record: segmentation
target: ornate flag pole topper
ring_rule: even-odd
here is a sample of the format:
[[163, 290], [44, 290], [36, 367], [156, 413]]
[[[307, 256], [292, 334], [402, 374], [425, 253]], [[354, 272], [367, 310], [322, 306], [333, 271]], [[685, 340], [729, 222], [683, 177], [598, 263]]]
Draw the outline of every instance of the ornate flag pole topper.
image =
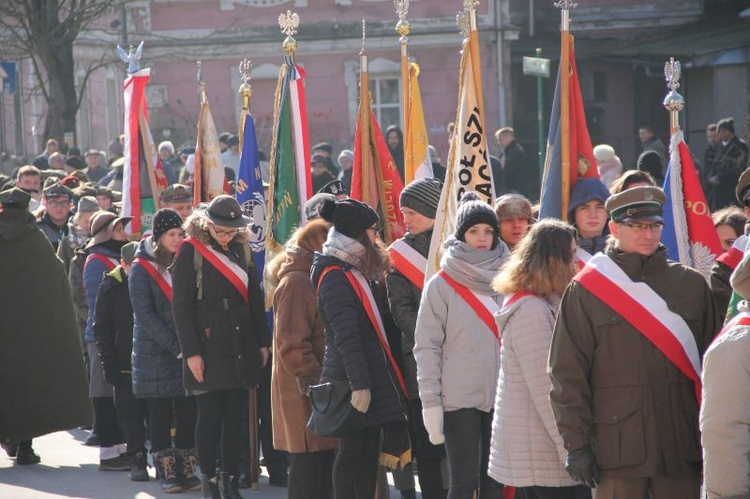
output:
[[679, 124], [679, 112], [684, 108], [685, 102], [683, 98], [677, 91], [680, 86], [679, 81], [681, 77], [681, 65], [679, 61], [675, 61], [672, 56], [669, 61], [665, 64], [664, 73], [667, 85], [670, 90], [663, 102], [664, 107], [670, 112], [670, 134], [674, 134], [680, 129]]

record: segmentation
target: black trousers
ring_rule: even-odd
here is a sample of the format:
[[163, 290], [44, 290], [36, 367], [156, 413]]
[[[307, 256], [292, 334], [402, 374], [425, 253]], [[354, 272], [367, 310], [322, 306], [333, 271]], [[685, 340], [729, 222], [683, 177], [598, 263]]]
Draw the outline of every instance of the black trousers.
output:
[[217, 448], [221, 447], [221, 470], [237, 477], [239, 470], [239, 461], [241, 442], [241, 427], [244, 389], [228, 389], [226, 390], [217, 390], [196, 396], [198, 415], [195, 433], [195, 440], [201, 472], [212, 478], [216, 473]]
[[333, 474], [334, 496], [338, 498], [361, 499], [372, 499], [375, 493], [380, 445], [381, 427], [370, 427], [357, 434], [339, 439], [339, 447], [334, 463]]
[[120, 381], [114, 388], [114, 401], [118, 423], [124, 435], [128, 453], [145, 452], [145, 417], [147, 409], [145, 400], [137, 399], [134, 395], [132, 389], [132, 379], [130, 374], [122, 373]]
[[422, 414], [422, 404], [420, 399], [409, 400], [409, 407], [413, 454], [417, 462], [417, 474], [423, 499], [445, 499], [447, 487], [443, 482], [441, 470], [441, 461], [445, 454], [445, 449], [443, 445], [433, 445], [429, 440], [429, 436], [425, 427]]
[[290, 463], [288, 493], [288, 499], [329, 499], [333, 496], [332, 477], [335, 449], [317, 452], [301, 453], [290, 453]]
[[461, 409], [444, 413], [444, 423], [445, 447], [447, 453], [450, 475], [450, 483], [448, 499], [472, 499], [477, 488], [479, 489], [478, 499], [486, 499], [502, 497], [503, 486], [487, 475], [490, 449], [492, 414], [475, 409]]
[[556, 487], [545, 487], [537, 486], [517, 488], [515, 499], [591, 499], [591, 489], [583, 484], [578, 486]]
[[149, 421], [149, 436], [151, 443], [151, 451], [155, 453], [172, 447], [171, 429], [175, 419], [177, 424], [174, 442], [174, 447], [180, 449], [191, 449], [195, 447], [195, 442], [197, 415], [197, 409], [195, 397], [178, 396], [180, 397], [156, 398], [147, 398]]
[[[270, 356], [266, 365], [261, 371], [259, 385], [257, 393], [259, 424], [258, 428], [263, 458], [270, 478], [281, 478], [287, 475], [289, 463], [288, 454], [284, 451], [276, 450], [273, 446], [272, 415], [271, 400], [271, 385], [272, 359]], [[244, 413], [249, 416], [249, 410]], [[244, 428], [249, 428], [247, 424]], [[245, 441], [250, 442], [249, 438]]]
[[100, 448], [107, 448], [124, 443], [123, 435], [117, 420], [116, 410], [113, 397], [95, 397], [91, 399], [94, 407], [94, 411], [96, 415], [94, 431], [99, 436]]

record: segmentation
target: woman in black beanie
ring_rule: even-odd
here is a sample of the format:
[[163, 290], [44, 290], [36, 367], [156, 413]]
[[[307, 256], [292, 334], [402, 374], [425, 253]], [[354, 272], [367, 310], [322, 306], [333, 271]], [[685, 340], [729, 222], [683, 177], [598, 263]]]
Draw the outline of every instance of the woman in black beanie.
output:
[[472, 191], [463, 195], [458, 211], [454, 238], [446, 242], [446, 250], [441, 261], [441, 270], [425, 284], [416, 324], [414, 355], [417, 365], [417, 378], [424, 422], [431, 444], [445, 444], [450, 476], [448, 499], [493, 498], [502, 497], [502, 486], [487, 475], [490, 447], [492, 413], [500, 364], [500, 341], [493, 315], [500, 310], [504, 298], [491, 287], [493, 278], [509, 255], [508, 247], [499, 240], [499, 224], [494, 210]]
[[[186, 397], [182, 377], [182, 355], [172, 312], [172, 276], [170, 267], [183, 237], [181, 216], [174, 210], [166, 208], [156, 212], [153, 218], [152, 235], [141, 241], [135, 255], [129, 278], [129, 287], [134, 316], [132, 367], [133, 391], [136, 397], [146, 400], [149, 419], [149, 438], [158, 480], [162, 491], [168, 493], [178, 492], [184, 489], [196, 490], [200, 488], [200, 480], [195, 476], [194, 469], [197, 459], [195, 449], [195, 428], [197, 416], [195, 397]], [[173, 445], [170, 431], [175, 419], [178, 423]]]
[[334, 497], [358, 499], [370, 499], [374, 496], [380, 449], [380, 462], [391, 468], [401, 467], [411, 461], [406, 420], [407, 409], [403, 378], [391, 352], [383, 326], [384, 303], [375, 299], [374, 283], [383, 280], [388, 264], [387, 256], [378, 236], [378, 214], [368, 206], [356, 200], [348, 199], [340, 201], [326, 200], [320, 210], [321, 217], [333, 224], [321, 253], [316, 253], [311, 270], [311, 279], [318, 292], [318, 308], [325, 327], [325, 346], [321, 382], [348, 381], [352, 391], [351, 404], [357, 410], [365, 414], [366, 427], [360, 432], [341, 438], [333, 472]]

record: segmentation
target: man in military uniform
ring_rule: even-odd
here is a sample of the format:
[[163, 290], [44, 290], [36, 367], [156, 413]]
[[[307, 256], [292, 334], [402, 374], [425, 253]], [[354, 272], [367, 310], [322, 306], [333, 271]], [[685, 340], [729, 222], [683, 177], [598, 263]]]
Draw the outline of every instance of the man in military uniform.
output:
[[650, 497], [656, 499], [698, 497], [702, 456], [698, 423], [701, 357], [722, 324], [704, 277], [689, 267], [667, 260], [667, 251], [661, 244], [663, 191], [655, 187], [637, 187], [608, 198], [606, 208], [610, 213], [609, 228], [613, 238], [602, 253], [595, 255], [569, 285], [563, 297], [553, 335], [549, 361], [549, 370], [553, 385], [550, 397], [557, 424], [567, 451], [566, 469], [573, 478], [595, 488], [594, 499]]
[[184, 221], [192, 212], [193, 208], [192, 202], [193, 200], [193, 192], [190, 187], [180, 184], [173, 184], [160, 193], [160, 206], [163, 208], [171, 208], [178, 212], [178, 213]]
[[56, 252], [58, 248], [60, 240], [64, 239], [68, 234], [68, 219], [72, 206], [71, 198], [73, 194], [71, 190], [59, 182], [57, 182], [43, 189], [43, 202], [45, 209], [42, 215], [38, 218], [37, 223], [39, 227], [48, 239]]

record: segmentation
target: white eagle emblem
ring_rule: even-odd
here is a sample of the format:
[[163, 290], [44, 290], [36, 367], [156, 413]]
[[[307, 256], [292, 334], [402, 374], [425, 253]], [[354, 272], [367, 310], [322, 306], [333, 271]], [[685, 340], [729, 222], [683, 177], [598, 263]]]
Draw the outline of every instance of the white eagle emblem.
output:
[[710, 248], [699, 242], [690, 242], [690, 257], [692, 261], [692, 267], [703, 275], [707, 280], [710, 283], [711, 270], [715, 260], [716, 256], [711, 252]]
[[250, 238], [249, 242], [253, 252], [257, 253], [262, 252], [265, 248], [267, 229], [267, 222], [266, 203], [263, 194], [259, 192], [254, 192], [249, 200], [245, 201], [242, 205], [243, 212], [252, 219], [252, 223], [248, 227]]

